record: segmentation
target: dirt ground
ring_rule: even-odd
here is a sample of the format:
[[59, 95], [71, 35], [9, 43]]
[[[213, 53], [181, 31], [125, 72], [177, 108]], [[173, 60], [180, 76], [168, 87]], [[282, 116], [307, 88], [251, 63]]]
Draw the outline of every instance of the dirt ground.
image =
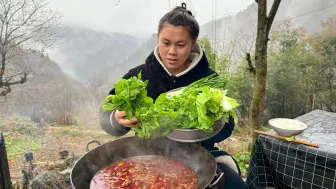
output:
[[[26, 153], [32, 152], [34, 157], [33, 164], [40, 166], [51, 165], [59, 161], [61, 157], [60, 154], [61, 151], [67, 151], [77, 157], [83, 156], [86, 152], [86, 144], [92, 140], [99, 140], [102, 144], [117, 138], [106, 133], [100, 128], [72, 126], [40, 126], [37, 124], [31, 122], [25, 118], [0, 118], [0, 130], [4, 135], [11, 177], [12, 181], [21, 180], [21, 169], [25, 160], [24, 155]], [[89, 146], [91, 148], [95, 147], [95, 143]], [[27, 138], [22, 143], [21, 138]], [[125, 136], [130, 136], [133, 134], [131, 133]]]
[[[52, 164], [60, 160], [60, 152], [65, 150], [78, 157], [83, 156], [86, 152], [85, 148], [87, 143], [92, 140], [97, 140], [104, 143], [118, 138], [111, 136], [98, 127], [94, 128], [74, 126], [53, 126], [51, 125], [42, 127], [25, 119], [6, 119], [2, 118], [0, 121], [0, 129], [5, 135], [5, 140], [8, 141], [7, 148], [8, 157], [10, 168], [10, 172], [12, 181], [16, 181], [21, 179], [21, 166], [23, 165], [24, 159], [23, 154], [27, 152], [33, 152], [34, 159], [33, 163], [37, 165], [43, 165]], [[233, 135], [227, 140], [217, 145], [224, 150], [232, 154], [239, 152], [246, 151], [248, 143], [249, 133], [247, 129], [236, 129]], [[27, 142], [25, 147], [14, 141], [21, 137], [30, 135], [37, 149], [33, 150], [32, 149]], [[20, 150], [23, 152], [19, 155], [16, 153]], [[133, 133], [129, 133], [127, 136], [133, 135]], [[92, 144], [91, 148], [95, 146]]]
[[219, 147], [227, 152], [232, 155], [239, 153], [248, 151], [248, 146], [251, 141], [250, 140], [251, 136], [250, 129], [248, 128], [238, 128], [236, 127], [231, 137], [230, 137], [226, 140], [218, 144]]

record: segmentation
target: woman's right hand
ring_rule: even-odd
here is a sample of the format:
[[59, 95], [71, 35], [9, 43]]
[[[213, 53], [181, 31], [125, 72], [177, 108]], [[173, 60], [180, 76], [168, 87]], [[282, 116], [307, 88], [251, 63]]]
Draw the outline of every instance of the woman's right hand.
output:
[[116, 110], [115, 114], [115, 118], [117, 122], [121, 125], [122, 125], [126, 127], [133, 128], [138, 127], [136, 118], [131, 118], [133, 119], [129, 120], [126, 118], [126, 113], [127, 112], [123, 111]]

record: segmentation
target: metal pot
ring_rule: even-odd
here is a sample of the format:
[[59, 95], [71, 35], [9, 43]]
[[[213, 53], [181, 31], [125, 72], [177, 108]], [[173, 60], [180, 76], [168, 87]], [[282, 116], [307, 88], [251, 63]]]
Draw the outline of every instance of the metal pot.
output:
[[173, 158], [186, 164], [196, 173], [198, 181], [197, 189], [212, 188], [220, 180], [224, 173], [216, 174], [217, 168], [217, 165], [215, 160], [211, 153], [201, 146], [197, 144], [185, 143], [179, 143], [168, 139], [164, 137], [153, 139], [141, 139], [135, 136], [133, 137], [128, 137], [115, 140], [99, 146], [90, 151], [80, 158], [75, 164], [72, 169], [70, 177], [72, 186], [76, 189], [89, 189], [91, 180], [97, 172], [115, 161], [131, 157], [145, 155], [159, 155]]
[[[223, 129], [224, 125], [224, 121], [221, 119], [216, 121], [213, 125], [213, 131], [211, 132], [206, 132], [202, 130], [196, 129], [175, 129], [171, 132], [166, 135], [169, 139], [180, 142], [191, 143], [204, 141], [214, 136], [220, 132]], [[180, 87], [182, 88], [177, 88], [173, 90], [167, 92], [168, 99], [169, 97], [179, 94], [184, 87]]]
[[166, 135], [165, 136], [172, 140], [180, 142], [191, 143], [204, 141], [214, 136], [220, 132], [223, 128], [224, 126], [224, 122], [221, 120], [219, 120], [214, 123], [212, 132], [207, 132], [197, 129], [176, 129]]

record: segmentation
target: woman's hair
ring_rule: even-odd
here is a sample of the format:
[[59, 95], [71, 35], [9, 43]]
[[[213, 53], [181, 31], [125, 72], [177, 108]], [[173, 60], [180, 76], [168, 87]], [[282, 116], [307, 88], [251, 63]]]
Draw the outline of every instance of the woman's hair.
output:
[[164, 15], [160, 20], [158, 27], [158, 34], [166, 23], [176, 26], [182, 26], [187, 28], [192, 39], [196, 40], [198, 38], [199, 32], [199, 25], [190, 11], [186, 9], [186, 4], [182, 2], [182, 5], [175, 8], [169, 12]]

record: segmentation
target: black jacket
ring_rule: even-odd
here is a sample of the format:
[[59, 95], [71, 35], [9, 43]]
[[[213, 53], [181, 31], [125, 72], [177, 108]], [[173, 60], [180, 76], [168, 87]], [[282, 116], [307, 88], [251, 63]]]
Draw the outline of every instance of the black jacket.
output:
[[[163, 67], [158, 60], [154, 50], [147, 58], [144, 64], [138, 66], [134, 68], [129, 70], [130, 71], [123, 76], [124, 80], [136, 75], [141, 71], [143, 80], [149, 80], [147, 87], [148, 94], [147, 95], [155, 99], [162, 93], [164, 93], [173, 89], [189, 85], [193, 82], [209, 75], [215, 73], [209, 66], [208, 61], [204, 52], [200, 52], [198, 58], [195, 63], [197, 63], [194, 67], [182, 75], [177, 77], [175, 76], [171, 76]], [[100, 112], [100, 123], [103, 130], [112, 135], [117, 136], [121, 136], [127, 133], [130, 129], [122, 126], [117, 123], [114, 118], [114, 112], [109, 111], [105, 111], [101, 109]], [[229, 119], [229, 123], [225, 124], [224, 129], [215, 136], [200, 144], [209, 150], [213, 148], [214, 144], [223, 141], [231, 135], [234, 128], [234, 124], [233, 119]], [[108, 94], [115, 94], [114, 88]]]

